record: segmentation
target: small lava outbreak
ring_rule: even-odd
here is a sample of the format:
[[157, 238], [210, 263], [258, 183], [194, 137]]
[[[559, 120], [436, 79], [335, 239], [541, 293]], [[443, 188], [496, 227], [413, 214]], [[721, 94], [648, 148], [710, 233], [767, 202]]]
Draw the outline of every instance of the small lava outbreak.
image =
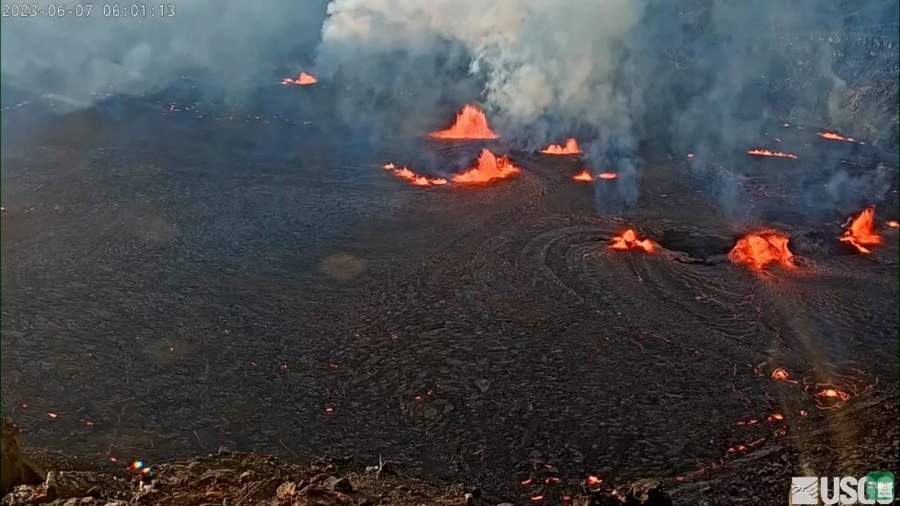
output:
[[617, 251], [638, 251], [653, 254], [656, 249], [655, 243], [649, 239], [639, 239], [636, 232], [632, 229], [627, 229], [620, 235], [613, 237], [609, 246], [609, 249]]
[[819, 138], [827, 140], [847, 142], [854, 143], [862, 143], [853, 137], [847, 137], [832, 131], [821, 131], [817, 134]]
[[317, 83], [317, 79], [311, 74], [304, 72], [300, 72], [296, 79], [289, 78], [285, 78], [281, 81], [283, 85], [287, 85], [308, 86]]
[[754, 148], [746, 151], [747, 154], [756, 157], [771, 157], [798, 160], [798, 156], [794, 153], [778, 151], [772, 151], [767, 149], [761, 148]]
[[789, 238], [787, 234], [773, 230], [760, 231], [762, 232], [751, 233], [739, 239], [729, 254], [729, 259], [734, 263], [744, 265], [754, 270], [762, 270], [771, 264], [778, 264], [785, 267], [793, 267], [793, 253], [788, 249]]
[[847, 228], [839, 240], [851, 245], [860, 253], [865, 254], [871, 253], [870, 247], [879, 245], [883, 242], [883, 238], [875, 231], [875, 207], [868, 207], [862, 211], [855, 217], [848, 220]]
[[573, 176], [572, 179], [577, 182], [584, 182], [589, 183], [594, 181], [594, 177], [588, 169], [584, 169]]
[[382, 167], [397, 177], [407, 181], [414, 186], [440, 186], [445, 185], [449, 182], [444, 178], [429, 178], [416, 173], [406, 167], [398, 168], [392, 163], [388, 163]]
[[496, 157], [492, 152], [487, 149], [483, 149], [477, 161], [476, 165], [452, 177], [452, 181], [457, 184], [468, 185], [486, 184], [498, 180], [507, 179], [520, 173], [521, 171], [518, 167], [514, 166], [507, 156]]
[[575, 138], [568, 138], [564, 145], [551, 144], [539, 152], [550, 155], [574, 155], [581, 154], [582, 152]]
[[499, 137], [489, 126], [484, 112], [474, 105], [469, 104], [463, 107], [457, 116], [453, 124], [447, 129], [430, 133], [430, 137], [439, 139], [462, 140], [495, 139]]

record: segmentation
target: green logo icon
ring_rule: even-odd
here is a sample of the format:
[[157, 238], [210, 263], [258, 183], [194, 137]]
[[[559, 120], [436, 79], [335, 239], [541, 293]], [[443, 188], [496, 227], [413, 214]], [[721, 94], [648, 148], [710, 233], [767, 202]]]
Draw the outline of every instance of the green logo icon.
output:
[[894, 491], [895, 477], [892, 472], [878, 471], [868, 473], [865, 488], [865, 497], [870, 500], [874, 500], [880, 504], [888, 504], [892, 502], [894, 498]]

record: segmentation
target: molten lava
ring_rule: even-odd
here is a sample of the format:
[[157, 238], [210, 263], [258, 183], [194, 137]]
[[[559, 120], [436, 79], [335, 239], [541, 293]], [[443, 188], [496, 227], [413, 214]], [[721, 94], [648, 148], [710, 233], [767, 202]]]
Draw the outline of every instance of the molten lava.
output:
[[851, 396], [848, 392], [840, 389], [834, 385], [828, 384], [820, 384], [816, 386], [816, 391], [812, 393], [816, 405], [819, 409], [826, 410], [831, 410], [840, 409], [850, 400]]
[[455, 122], [448, 129], [430, 133], [429, 137], [444, 139], [495, 139], [499, 136], [490, 129], [485, 114], [474, 105], [466, 105], [457, 115]]
[[820, 138], [827, 140], [840, 141], [846, 142], [857, 143], [858, 141], [851, 137], [846, 137], [839, 134], [835, 132], [829, 131], [822, 131], [817, 134]]
[[793, 266], [792, 260], [793, 255], [788, 248], [789, 236], [783, 233], [771, 230], [748, 234], [739, 240], [729, 254], [729, 259], [734, 263], [743, 264], [755, 270], [762, 270], [771, 263], [777, 263], [789, 268]]
[[612, 180], [617, 179], [618, 175], [616, 173], [612, 172], [603, 172], [599, 174], [598, 174], [597, 178], [599, 179], [606, 180]]
[[398, 177], [407, 181], [414, 186], [440, 186], [449, 183], [445, 178], [430, 178], [417, 174], [408, 168], [404, 167], [398, 169], [393, 163], [388, 163], [382, 167], [397, 177]]
[[792, 382], [790, 374], [786, 369], [782, 368], [777, 368], [772, 371], [770, 377], [775, 380], [778, 381]]
[[573, 155], [582, 153], [576, 139], [572, 138], [568, 138], [564, 146], [555, 144], [551, 144], [539, 152], [550, 155]]
[[628, 229], [619, 236], [614, 236], [611, 241], [609, 248], [613, 250], [622, 251], [635, 250], [653, 254], [656, 247], [654, 242], [649, 239], [639, 240], [636, 233], [633, 229]]
[[895, 220], [889, 220], [885, 222], [885, 225], [889, 228], [900, 228], [900, 222], [899, 222]]
[[840, 239], [856, 248], [860, 253], [867, 254], [872, 251], [867, 247], [878, 245], [882, 243], [882, 237], [875, 232], [875, 225], [874, 217], [875, 211], [874, 207], [865, 208], [857, 217], [849, 219], [849, 225]]
[[497, 157], [490, 151], [483, 148], [476, 165], [452, 177], [453, 182], [459, 184], [484, 184], [496, 180], [509, 178], [521, 172], [519, 168], [514, 166], [508, 157], [504, 156]]
[[798, 159], [797, 155], [792, 153], [777, 151], [771, 151], [767, 149], [761, 148], [757, 148], [753, 149], [747, 150], [747, 154], [752, 156], [759, 157], [773, 157], [791, 159]]
[[590, 182], [594, 181], [594, 178], [590, 172], [586, 169], [573, 176], [572, 180], [579, 182]]
[[305, 72], [301, 72], [296, 79], [286, 78], [282, 80], [282, 85], [289, 85], [306, 86], [311, 85], [317, 83], [317, 79], [312, 75]]

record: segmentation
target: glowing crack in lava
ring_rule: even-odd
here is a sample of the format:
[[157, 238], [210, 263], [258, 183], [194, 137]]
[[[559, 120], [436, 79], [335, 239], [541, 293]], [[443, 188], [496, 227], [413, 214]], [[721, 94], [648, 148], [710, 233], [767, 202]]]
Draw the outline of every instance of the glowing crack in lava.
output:
[[729, 258], [733, 263], [745, 265], [754, 270], [762, 270], [771, 263], [777, 263], [785, 267], [793, 267], [793, 255], [788, 248], [789, 235], [773, 230], [768, 230], [755, 233], [751, 233], [738, 240], [729, 254]]
[[594, 181], [593, 175], [586, 168], [572, 177], [573, 180], [579, 182], [584, 182], [589, 183]]
[[757, 148], [753, 149], [750, 149], [746, 151], [747, 154], [755, 157], [773, 157], [789, 159], [798, 159], [797, 155], [793, 153], [777, 151], [772, 151], [767, 149], [761, 148]]
[[539, 152], [550, 155], [573, 155], [582, 153], [576, 139], [572, 138], [568, 138], [564, 146], [555, 144], [551, 144]]
[[484, 113], [474, 105], [465, 105], [457, 115], [455, 122], [448, 129], [429, 133], [430, 137], [442, 139], [495, 139], [499, 137], [496, 133], [491, 130], [488, 124], [487, 119]]
[[849, 225], [842, 236], [840, 237], [840, 241], [850, 244], [862, 254], [868, 254], [872, 252], [868, 247], [881, 244], [883, 239], [880, 235], [875, 232], [874, 219], [875, 207], [868, 207], [861, 212], [858, 216], [849, 220]]
[[617, 251], [626, 251], [630, 250], [641, 251], [648, 253], [654, 253], [656, 248], [655, 243], [649, 239], [640, 240], [633, 229], [627, 229], [619, 236], [614, 236], [610, 242], [609, 249]]
[[831, 131], [820, 131], [817, 135], [821, 138], [827, 140], [839, 141], [855, 143], [861, 143], [855, 139], [856, 138], [843, 136], [835, 132]]
[[296, 79], [286, 78], [282, 80], [282, 85], [290, 85], [305, 86], [312, 85], [317, 83], [317, 79], [311, 74], [305, 72], [301, 72]]
[[509, 178], [521, 172], [519, 168], [513, 165], [509, 158], [505, 156], [496, 157], [492, 152], [487, 149], [482, 149], [476, 165], [452, 177], [453, 182], [459, 184], [485, 184], [497, 180]]
[[430, 178], [417, 174], [406, 167], [398, 168], [392, 163], [388, 163], [382, 167], [397, 177], [398, 177], [407, 181], [414, 186], [442, 186], [449, 182], [443, 178]]

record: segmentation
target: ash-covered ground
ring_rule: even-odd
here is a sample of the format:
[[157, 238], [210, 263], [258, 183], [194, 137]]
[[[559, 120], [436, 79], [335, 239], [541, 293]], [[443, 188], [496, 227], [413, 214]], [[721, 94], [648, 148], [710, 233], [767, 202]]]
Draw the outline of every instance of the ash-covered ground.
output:
[[[472, 483], [518, 502], [540, 494], [551, 504], [590, 474], [612, 483], [655, 476], [667, 483], [677, 502], [781, 502], [795, 475], [855, 475], [897, 467], [898, 231], [882, 225], [897, 216], [897, 153], [881, 147], [822, 140], [819, 126], [779, 121], [747, 134], [746, 145], [721, 147], [694, 158], [646, 143], [635, 171], [587, 186], [570, 179], [584, 164], [571, 158], [512, 151], [520, 176], [483, 188], [415, 188], [381, 170], [381, 164], [396, 160], [443, 177], [471, 163], [483, 143], [445, 143], [348, 127], [330, 119], [328, 88], [271, 88], [301, 112], [285, 116], [261, 103], [253, 109], [231, 109], [175, 92], [139, 98], [111, 97], [87, 109], [55, 116], [44, 99], [15, 101], [3, 114], [2, 245], [3, 410], [26, 428], [28, 445], [61, 449], [115, 469], [138, 457], [148, 462], [228, 448], [284, 455], [351, 455], [374, 464], [381, 455], [422, 476]], [[724, 258], [740, 234], [769, 226], [791, 234], [797, 267], [754, 274]], [[873, 203], [884, 245], [864, 257], [837, 241], [846, 218]], [[608, 251], [608, 239], [629, 226], [661, 244], [655, 255]], [[878, 183], [866, 198], [842, 199], [840, 172]], [[783, 147], [800, 155], [797, 160], [751, 158], [743, 151], [755, 146]], [[847, 402], [817, 395], [829, 388], [849, 394]], [[778, 368], [788, 371], [787, 381], [772, 379]]]

